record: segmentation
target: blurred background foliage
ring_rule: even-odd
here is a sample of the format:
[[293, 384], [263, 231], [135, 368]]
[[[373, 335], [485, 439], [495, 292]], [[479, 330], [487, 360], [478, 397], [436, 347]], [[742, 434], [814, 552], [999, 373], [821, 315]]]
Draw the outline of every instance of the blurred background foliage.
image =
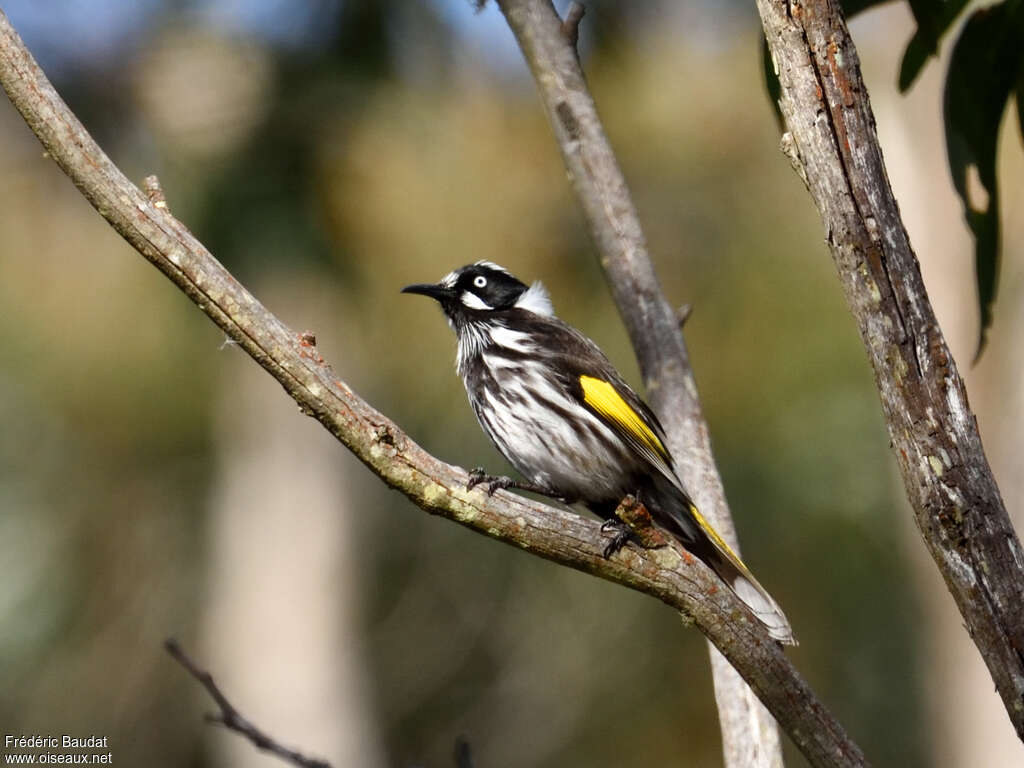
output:
[[[209, 668], [240, 709], [275, 736], [344, 766], [450, 766], [457, 737], [468, 739], [478, 766], [720, 765], [719, 733], [701, 636], [656, 601], [528, 556], [424, 514], [385, 488], [309, 421], [182, 296], [114, 235], [47, 158], [12, 108], [0, 109], [0, 425], [0, 719], [5, 733], [106, 735], [119, 765], [206, 766], [278, 764], [200, 719], [211, 703], [161, 651], [162, 638], [175, 634]], [[637, 371], [531, 83], [499, 13], [458, 0], [146, 0], [12, 1], [4, 9], [71, 106], [129, 177], [159, 173], [172, 209], [257, 296], [294, 328], [315, 330], [321, 350], [342, 377], [432, 452], [453, 463], [507, 470], [475, 424], [453, 368], [454, 342], [436, 308], [397, 291], [483, 257], [549, 286], [560, 315], [596, 339], [635, 384]], [[790, 656], [877, 765], [1012, 765], [1023, 756], [990, 683], [911, 524], [864, 353], [842, 299], [811, 201], [778, 149], [778, 132], [760, 80], [757, 19], [749, 2], [589, 2], [580, 47], [590, 83], [632, 187], [667, 296], [695, 308], [685, 332], [747, 561], [787, 610], [801, 643]], [[906, 99], [898, 98], [895, 72], [914, 19], [901, 3], [863, 14], [854, 27], [893, 181], [944, 329], [960, 362], [969, 360], [978, 334], [971, 248], [941, 154], [941, 79], [927, 69]], [[989, 351], [966, 375], [992, 462], [1010, 509], [1020, 508], [1021, 358], [1020, 153], [1000, 152], [1006, 266]]]

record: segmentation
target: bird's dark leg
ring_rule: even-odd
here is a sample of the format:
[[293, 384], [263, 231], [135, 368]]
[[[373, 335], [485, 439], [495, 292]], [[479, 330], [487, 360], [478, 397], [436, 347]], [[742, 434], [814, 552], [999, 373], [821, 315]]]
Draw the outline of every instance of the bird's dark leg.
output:
[[617, 552], [629, 541], [633, 541], [646, 550], [668, 546], [669, 541], [665, 533], [655, 526], [648, 510], [641, 500], [639, 492], [635, 495], [628, 495], [622, 499], [610, 516], [602, 515], [607, 517], [601, 528], [602, 535], [611, 535], [611, 539], [602, 553], [606, 559]]
[[622, 521], [616, 518], [609, 518], [603, 522], [600, 528], [601, 535], [610, 536], [610, 540], [602, 552], [604, 558], [608, 559], [622, 549], [629, 540], [633, 537], [633, 533], [628, 525]]
[[492, 495], [497, 489], [518, 489], [554, 498], [564, 499], [562, 496], [543, 486], [528, 481], [518, 480], [505, 476], [496, 476], [487, 474], [482, 467], [476, 467], [469, 471], [469, 478], [466, 485], [468, 491], [479, 485], [483, 485], [488, 495]]

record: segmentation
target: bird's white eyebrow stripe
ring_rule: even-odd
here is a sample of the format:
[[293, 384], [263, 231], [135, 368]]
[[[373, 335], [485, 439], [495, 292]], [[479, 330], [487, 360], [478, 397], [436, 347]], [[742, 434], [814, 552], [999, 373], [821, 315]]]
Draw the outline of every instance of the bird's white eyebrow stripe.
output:
[[487, 260], [480, 260], [475, 262], [474, 266], [483, 267], [502, 273], [511, 277], [511, 273], [503, 267]]

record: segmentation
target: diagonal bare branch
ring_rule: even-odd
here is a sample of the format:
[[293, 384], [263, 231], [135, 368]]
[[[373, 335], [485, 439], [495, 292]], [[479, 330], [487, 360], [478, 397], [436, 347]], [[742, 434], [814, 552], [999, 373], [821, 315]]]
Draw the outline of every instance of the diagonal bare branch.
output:
[[864, 766], [862, 753], [816, 697], [764, 628], [703, 564], [675, 545], [646, 552], [629, 546], [610, 560], [602, 557], [598, 522], [499, 490], [492, 498], [482, 490], [466, 490], [467, 473], [431, 456], [342, 382], [318, 353], [312, 334], [293, 332], [257, 301], [163, 205], [158, 205], [131, 183], [100, 149], [52, 87], [5, 16], [0, 11], [0, 83], [49, 154], [111, 226], [181, 290], [242, 349], [278, 381], [306, 414], [315, 418], [385, 482], [427, 511], [547, 559], [650, 594], [687, 615], [740, 673], [814, 766]]
[[321, 759], [309, 757], [294, 749], [286, 747], [248, 720], [235, 708], [216, 684], [211, 674], [206, 670], [201, 668], [187, 655], [175, 639], [167, 639], [164, 644], [166, 651], [194, 678], [199, 682], [214, 700], [220, 711], [216, 714], [208, 714], [206, 718], [208, 722], [218, 724], [243, 736], [259, 749], [274, 755], [301, 768], [331, 768], [331, 764]]

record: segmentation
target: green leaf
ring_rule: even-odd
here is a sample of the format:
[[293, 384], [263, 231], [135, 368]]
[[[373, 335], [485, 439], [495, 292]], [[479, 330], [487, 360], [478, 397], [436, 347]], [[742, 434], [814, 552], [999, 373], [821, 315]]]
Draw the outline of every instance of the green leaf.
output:
[[1022, 144], [1024, 144], [1024, 59], [1021, 60], [1018, 71], [1018, 75], [1016, 87], [1016, 98], [1018, 125], [1018, 129], [1020, 133]]
[[967, 222], [975, 237], [975, 261], [981, 323], [977, 354], [983, 349], [992, 320], [992, 309], [996, 294], [1000, 245], [999, 196], [996, 172], [996, 153], [1000, 123], [1024, 62], [1024, 5], [1018, 0], [1008, 0], [1000, 4], [976, 11], [968, 19], [954, 47], [945, 84], [944, 101], [947, 153], [955, 188], [963, 203]]
[[936, 51], [930, 48], [928, 44], [921, 35], [919, 28], [908, 43], [902, 58], [898, 79], [898, 86], [901, 93], [905, 93], [917, 77], [930, 56], [934, 55]]
[[918, 28], [908, 43], [901, 64], [898, 81], [901, 92], [908, 90], [930, 57], [938, 54], [940, 40], [966, 4], [968, 0], [908, 0]]

